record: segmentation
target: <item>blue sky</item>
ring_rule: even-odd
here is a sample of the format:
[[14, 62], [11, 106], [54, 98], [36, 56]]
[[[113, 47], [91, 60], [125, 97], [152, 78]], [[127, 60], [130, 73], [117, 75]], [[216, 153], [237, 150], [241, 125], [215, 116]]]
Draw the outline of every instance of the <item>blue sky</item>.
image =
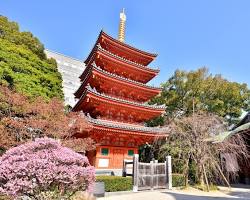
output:
[[35, 34], [45, 45], [46, 48], [80, 59], [84, 59], [88, 54], [93, 46], [101, 28], [112, 36], [117, 37], [119, 18], [119, 13], [123, 7], [127, 15], [126, 36], [126, 42], [141, 49], [159, 54], [155, 61], [150, 65], [153, 67], [159, 67], [161, 71], [158, 77], [153, 80], [152, 84], [157, 85], [167, 80], [173, 73], [176, 69], [189, 70], [194, 70], [200, 67], [205, 66], [209, 68], [211, 73], [216, 74], [221, 74], [226, 78], [233, 81], [250, 84], [250, 0], [152, 0], [105, 0], [101, 1], [93, 0], [89, 1], [77, 0], [44, 0], [40, 1], [28, 0], [0, 0], [0, 14], [8, 17], [10, 20], [18, 22], [22, 30], [28, 30]]

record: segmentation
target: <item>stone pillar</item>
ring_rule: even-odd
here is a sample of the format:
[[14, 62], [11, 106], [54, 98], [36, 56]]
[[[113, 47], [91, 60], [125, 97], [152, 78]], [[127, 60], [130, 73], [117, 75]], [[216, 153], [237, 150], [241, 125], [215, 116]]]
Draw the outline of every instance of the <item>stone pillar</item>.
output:
[[167, 189], [172, 189], [172, 167], [171, 160], [171, 156], [166, 156], [166, 174], [167, 178], [166, 176], [167, 183], [166, 183], [167, 185]]
[[138, 180], [139, 182], [138, 178], [138, 174], [139, 170], [138, 171], [139, 163], [139, 156], [138, 154], [134, 154], [133, 161], [133, 192], [137, 192], [138, 190]]
[[157, 188], [159, 188], [159, 171], [157, 170], [159, 165], [158, 164], [158, 160], [155, 160], [154, 163], [155, 163], [154, 166], [154, 172], [155, 176], [154, 177], [156, 185], [154, 186]]
[[152, 191], [154, 187], [153, 183], [154, 177], [154, 165], [155, 167], [154, 161], [150, 161], [150, 176], [151, 174], [150, 181], [150, 187]]

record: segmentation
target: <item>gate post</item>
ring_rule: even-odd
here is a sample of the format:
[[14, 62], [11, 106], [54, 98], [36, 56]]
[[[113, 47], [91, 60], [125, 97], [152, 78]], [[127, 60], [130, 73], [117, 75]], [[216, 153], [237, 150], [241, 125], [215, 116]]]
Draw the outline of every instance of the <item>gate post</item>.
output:
[[154, 187], [154, 186], [153, 182], [154, 184], [154, 168], [155, 164], [154, 166], [154, 161], [150, 161], [150, 176], [151, 174], [150, 179], [150, 187], [152, 191]]
[[126, 177], [127, 173], [126, 166], [126, 162], [127, 161], [123, 160], [123, 164], [122, 177]]
[[171, 156], [166, 156], [166, 174], [167, 184], [166, 182], [167, 186], [167, 189], [172, 189], [172, 167], [171, 160]]
[[133, 161], [133, 192], [137, 192], [138, 190], [138, 180], [139, 182], [138, 177], [139, 169], [138, 171], [139, 163], [139, 156], [138, 154], [134, 154]]
[[154, 163], [155, 163], [154, 167], [155, 181], [155, 187], [158, 188], [159, 186], [159, 178], [158, 173], [159, 175], [157, 168], [158, 170], [157, 166], [158, 167], [157, 163], [158, 165], [158, 160], [155, 160]]

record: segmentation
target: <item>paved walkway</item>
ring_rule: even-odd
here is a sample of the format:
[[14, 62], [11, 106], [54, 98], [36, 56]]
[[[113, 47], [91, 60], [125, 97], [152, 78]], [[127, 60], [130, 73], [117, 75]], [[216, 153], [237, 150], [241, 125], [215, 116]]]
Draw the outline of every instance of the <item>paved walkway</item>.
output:
[[204, 192], [197, 190], [193, 189], [183, 190], [171, 190], [147, 191], [135, 193], [131, 192], [107, 194], [107, 196], [102, 198], [98, 198], [98, 200], [152, 200], [215, 200], [213, 199], [222, 200], [250, 200], [250, 189], [243, 190], [241, 189], [234, 188], [230, 191], [226, 190], [224, 191]]

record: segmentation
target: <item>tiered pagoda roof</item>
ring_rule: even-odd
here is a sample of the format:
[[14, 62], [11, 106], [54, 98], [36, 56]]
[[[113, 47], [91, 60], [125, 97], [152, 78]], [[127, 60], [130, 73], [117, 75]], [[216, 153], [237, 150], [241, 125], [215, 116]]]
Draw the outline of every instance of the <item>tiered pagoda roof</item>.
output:
[[[94, 61], [101, 67], [107, 71], [118, 73], [126, 73], [131, 76], [131, 79], [136, 78], [140, 82], [146, 83], [156, 76], [159, 72], [159, 69], [154, 69], [144, 65], [140, 63], [135, 62], [126, 58], [127, 57], [122, 57], [116, 54], [105, 49], [98, 43], [93, 49], [88, 57], [85, 62], [87, 66], [88, 65], [90, 64]], [[80, 79], [82, 79], [86, 76], [84, 72], [83, 73], [80, 77]], [[140, 76], [138, 78], [138, 72], [140, 72]], [[119, 66], [119, 68], [116, 67]]]
[[162, 133], [165, 137], [165, 134], [168, 129], [168, 128], [151, 127], [147, 127], [143, 125], [138, 125], [127, 123], [110, 121], [108, 120], [96, 119], [92, 118], [88, 113], [87, 116], [88, 121], [94, 124], [102, 126], [109, 128], [115, 128], [120, 130], [124, 130], [133, 131], [135, 135], [137, 132], [144, 133], [155, 134], [162, 135]]
[[133, 114], [140, 118], [139, 119], [134, 121], [136, 121], [140, 122], [145, 121], [154, 118], [160, 115], [165, 112], [165, 106], [163, 105], [160, 106], [156, 105], [150, 105], [146, 102], [142, 103], [134, 101], [124, 99], [113, 96], [108, 95], [103, 93], [99, 93], [95, 88], [91, 88], [90, 85], [88, 85], [82, 95], [78, 102], [73, 109], [73, 111], [86, 110], [84, 111], [92, 112], [92, 115], [97, 116], [102, 116], [106, 114], [105, 110], [112, 108], [113, 112], [118, 112], [121, 110], [125, 110], [123, 111], [125, 115], [129, 115], [129, 113], [135, 113]]
[[[100, 84], [106, 83], [108, 82], [112, 84], [117, 84], [121, 86], [119, 87], [133, 87], [137, 92], [138, 93], [143, 92], [145, 97], [146, 94], [146, 98], [145, 100], [149, 99], [161, 93], [162, 88], [158, 87], [151, 86], [131, 79], [126, 78], [104, 70], [93, 62], [85, 71], [85, 76], [83, 80], [82, 78], [82, 84], [79, 88], [75, 93], [76, 98], [80, 98], [84, 90], [88, 83], [93, 83], [90, 85], [92, 85], [97, 88], [97, 87], [101, 87]], [[101, 80], [101, 83], [98, 83], [95, 79], [98, 77], [99, 80]]]
[[[84, 98], [86, 95], [87, 97], [86, 93], [92, 94], [109, 100], [111, 101], [115, 101], [124, 104], [128, 104], [137, 106], [142, 107], [149, 108], [162, 111], [164, 112], [166, 107], [164, 106], [166, 105], [151, 105], [146, 102], [145, 103], [141, 103], [124, 99], [116, 97], [114, 97], [107, 95], [103, 93], [99, 93], [95, 88], [91, 88], [91, 86], [89, 85], [87, 85], [85, 90], [80, 99]], [[75, 108], [76, 110], [79, 104], [80, 106], [81, 102], [82, 101], [78, 101], [78, 105], [76, 105]]]
[[72, 111], [82, 111], [88, 114], [88, 120], [94, 127], [92, 133], [98, 141], [106, 135], [118, 134], [123, 136], [136, 135], [139, 141], [145, 142], [157, 136], [159, 137], [166, 136], [166, 130], [158, 127], [154, 128], [145, 126], [144, 122], [163, 114], [166, 109], [164, 105], [149, 105], [148, 101], [153, 97], [161, 93], [161, 88], [147, 85], [146, 83], [156, 76], [159, 72], [159, 69], [152, 69], [146, 65], [152, 62], [157, 55], [142, 51], [113, 38], [104, 32], [101, 31], [93, 48], [86, 60], [85, 59], [86, 68], [80, 77], [81, 81], [81, 85], [75, 93], [75, 97], [79, 99]]

